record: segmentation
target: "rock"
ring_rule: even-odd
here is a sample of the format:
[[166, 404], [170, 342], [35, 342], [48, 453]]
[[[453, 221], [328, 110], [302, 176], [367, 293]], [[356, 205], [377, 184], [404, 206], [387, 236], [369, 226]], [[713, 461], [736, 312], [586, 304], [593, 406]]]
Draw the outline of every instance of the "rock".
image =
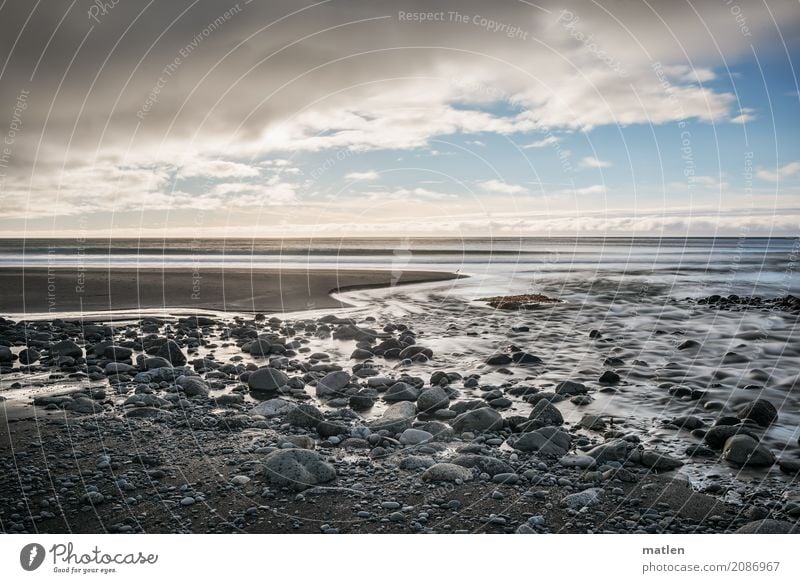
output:
[[606, 423], [604, 419], [599, 415], [589, 414], [585, 414], [578, 423], [578, 427], [581, 427], [589, 430], [598, 431], [603, 431], [606, 427]]
[[329, 373], [317, 382], [315, 389], [317, 398], [325, 398], [337, 396], [341, 396], [341, 392], [350, 382], [351, 375], [345, 371], [335, 371]]
[[172, 366], [182, 366], [186, 364], [187, 360], [180, 347], [174, 340], [167, 340], [158, 350], [155, 355], [156, 356], [166, 359]]
[[669, 422], [670, 425], [680, 428], [692, 431], [693, 430], [701, 428], [705, 425], [703, 421], [698, 418], [694, 416], [683, 416], [674, 419]]
[[734, 533], [743, 534], [793, 534], [800, 533], [800, 525], [785, 521], [770, 519], [751, 521], [738, 529]]
[[268, 454], [264, 460], [264, 472], [268, 480], [274, 485], [290, 487], [296, 490], [302, 490], [315, 485], [330, 482], [336, 478], [336, 471], [332, 465], [324, 461], [320, 455], [313, 451], [305, 449], [281, 449]]
[[787, 457], [780, 458], [778, 461], [781, 472], [790, 475], [796, 475], [800, 474], [800, 460], [796, 459], [791, 459]]
[[596, 461], [593, 457], [585, 455], [568, 455], [559, 459], [559, 463], [563, 466], [568, 467], [584, 469], [593, 469], [596, 465]]
[[153, 356], [155, 357], [142, 358], [141, 362], [140, 367], [146, 370], [158, 369], [168, 367], [172, 367], [172, 364], [166, 359], [162, 357]]
[[602, 384], [615, 384], [619, 383], [621, 379], [619, 375], [615, 372], [607, 370], [599, 377], [599, 382]]
[[416, 445], [428, 442], [432, 440], [433, 436], [431, 433], [417, 429], [409, 428], [402, 433], [399, 439], [400, 443], [404, 445]]
[[645, 450], [641, 452], [641, 464], [644, 466], [657, 471], [670, 471], [675, 469], [684, 465], [682, 461], [673, 458], [662, 453], [651, 450]]
[[31, 348], [27, 348], [22, 350], [19, 354], [19, 360], [21, 364], [27, 365], [32, 364], [38, 361], [41, 357], [40, 353], [36, 350]]
[[569, 396], [588, 393], [588, 390], [584, 384], [567, 380], [558, 383], [555, 390], [556, 394]]
[[425, 390], [419, 395], [417, 402], [418, 410], [422, 413], [432, 413], [437, 410], [441, 409], [445, 409], [449, 407], [450, 403], [449, 397], [446, 391], [441, 386], [435, 386], [435, 387]]
[[434, 465], [435, 463], [434, 459], [429, 456], [415, 456], [411, 455], [402, 459], [398, 467], [403, 470], [413, 470], [426, 469]]
[[628, 442], [621, 439], [612, 439], [589, 450], [587, 454], [595, 459], [599, 465], [611, 461], [623, 461], [627, 458], [628, 446]]
[[[0, 362], [7, 363], [13, 363], [13, 354], [10, 348], [4, 345], [0, 345]], [[21, 354], [20, 359], [21, 361]], [[26, 364], [28, 363], [23, 363]]]
[[429, 348], [417, 345], [413, 345], [405, 348], [400, 351], [399, 356], [401, 360], [405, 359], [420, 360], [429, 360], [433, 358], [433, 351]]
[[128, 374], [130, 373], [135, 374], [138, 370], [137, 368], [127, 364], [116, 362], [112, 362], [105, 365], [104, 372], [107, 376], [123, 374]]
[[516, 363], [522, 365], [530, 365], [541, 364], [543, 363], [542, 359], [532, 354], [525, 352], [517, 352], [512, 354], [512, 360]]
[[713, 449], [719, 450], [723, 448], [727, 440], [731, 437], [738, 434], [748, 435], [755, 437], [753, 434], [741, 426], [737, 425], [733, 426], [729, 425], [716, 425], [708, 430], [703, 438], [706, 444]]
[[362, 411], [370, 408], [374, 406], [376, 398], [376, 393], [374, 389], [361, 389], [358, 393], [349, 397], [348, 404], [352, 410]]
[[416, 406], [412, 403], [407, 401], [403, 401], [394, 404], [387, 408], [380, 419], [375, 420], [369, 424], [369, 428], [373, 431], [386, 430], [395, 433], [401, 433], [406, 429], [410, 428], [413, 421], [416, 416]]
[[343, 423], [323, 420], [316, 425], [316, 429], [320, 436], [324, 438], [349, 434], [349, 427]]
[[496, 366], [509, 364], [513, 362], [512, 358], [510, 355], [503, 353], [498, 353], [490, 356], [486, 358], [485, 362], [487, 365], [491, 365]]
[[741, 434], [730, 437], [725, 443], [722, 455], [723, 459], [739, 466], [748, 466], [757, 467], [770, 466], [775, 463], [775, 457], [769, 449], [762, 445], [755, 439], [748, 435]]
[[364, 360], [372, 358], [375, 355], [369, 350], [361, 348], [356, 348], [351, 354], [350, 359], [357, 360]]
[[247, 379], [248, 386], [251, 392], [274, 393], [280, 388], [288, 384], [289, 378], [283, 371], [270, 367], [263, 367], [251, 372]]
[[451, 463], [468, 468], [477, 468], [481, 473], [485, 473], [494, 476], [500, 474], [510, 474], [515, 472], [510, 465], [496, 457], [474, 454], [462, 454], [452, 458]]
[[187, 396], [200, 396], [207, 397], [210, 390], [208, 385], [202, 379], [195, 377], [181, 376], [177, 381], [178, 385]]
[[383, 395], [384, 400], [389, 402], [410, 401], [416, 401], [419, 396], [419, 391], [414, 387], [404, 382], [397, 382], [390, 387]]
[[696, 341], [692, 340], [687, 340], [677, 346], [678, 350], [696, 350], [700, 348], [700, 343]]
[[540, 429], [509, 438], [509, 445], [515, 449], [528, 452], [537, 452], [541, 455], [556, 457], [562, 457], [568, 453], [572, 443], [572, 438], [569, 433], [552, 427], [545, 427]]
[[492, 431], [501, 429], [503, 425], [503, 418], [499, 413], [490, 407], [482, 407], [461, 414], [454, 419], [451, 424], [455, 433], [459, 434], [467, 432], [479, 433], [487, 431]]
[[325, 418], [319, 409], [312, 405], [306, 404], [300, 404], [288, 412], [286, 416], [286, 421], [291, 425], [297, 427], [316, 427]]
[[50, 350], [50, 354], [54, 356], [61, 356], [75, 358], [81, 358], [83, 355], [83, 349], [71, 340], [64, 340], [58, 342], [51, 346]]
[[104, 356], [109, 359], [116, 361], [123, 361], [129, 359], [133, 355], [133, 350], [128, 348], [113, 345], [105, 348], [104, 352]]
[[534, 407], [529, 416], [529, 420], [536, 420], [547, 426], [561, 426], [564, 422], [563, 416], [559, 410], [549, 402], [545, 400], [540, 400]]
[[426, 481], [441, 481], [446, 482], [467, 481], [471, 480], [473, 476], [471, 471], [465, 467], [449, 463], [437, 463], [425, 470], [422, 475], [422, 479]]
[[248, 412], [251, 415], [258, 415], [269, 418], [285, 415], [298, 406], [284, 399], [274, 398], [262, 402]]
[[737, 414], [740, 419], [749, 419], [763, 427], [768, 427], [778, 418], [778, 411], [770, 402], [763, 399], [757, 399], [757, 400], [743, 405], [737, 408]]
[[598, 503], [603, 494], [603, 490], [598, 488], [589, 488], [589, 489], [567, 495], [562, 499], [561, 503], [574, 510], [579, 510], [585, 507], [590, 507]]
[[231, 480], [231, 484], [239, 487], [243, 486], [247, 484], [251, 481], [251, 478], [243, 475], [235, 475]]

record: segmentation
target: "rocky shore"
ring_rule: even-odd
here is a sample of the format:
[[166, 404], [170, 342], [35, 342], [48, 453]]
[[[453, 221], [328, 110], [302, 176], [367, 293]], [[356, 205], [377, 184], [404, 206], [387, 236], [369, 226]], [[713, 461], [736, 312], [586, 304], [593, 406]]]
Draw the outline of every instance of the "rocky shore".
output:
[[[288, 319], [253, 317], [150, 318], [113, 324], [75, 320], [19, 321], [0, 319], [0, 393], [6, 418], [0, 431], [0, 530], [7, 532], [335, 532], [661, 533], [798, 532], [800, 508], [798, 449], [774, 453], [761, 437], [782, 415], [775, 403], [757, 394], [728, 413], [712, 406], [696, 411], [708, 398], [676, 383], [662, 389], [686, 407], [687, 415], [665, 416], [657, 423], [683, 444], [680, 454], [659, 447], [627, 417], [599, 412], [565, 422], [564, 406], [579, 410], [604, 393], [612, 393], [626, 383], [625, 361], [610, 356], [601, 375], [580, 372], [554, 383], [536, 381], [550, 363], [533, 345], [524, 344], [525, 326], [515, 326], [514, 338], [473, 368], [459, 370], [434, 349], [422, 315], [402, 319], [330, 316]], [[683, 470], [695, 463], [714, 463], [733, 472], [713, 475], [698, 488]], [[585, 331], [587, 343], [608, 340], [601, 328]], [[779, 467], [782, 479], [764, 473]]]

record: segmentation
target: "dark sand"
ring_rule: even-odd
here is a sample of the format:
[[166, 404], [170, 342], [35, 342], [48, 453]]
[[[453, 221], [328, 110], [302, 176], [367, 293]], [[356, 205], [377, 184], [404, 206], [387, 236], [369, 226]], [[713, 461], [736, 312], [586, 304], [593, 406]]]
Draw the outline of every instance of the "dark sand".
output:
[[5, 313], [78, 312], [87, 311], [176, 308], [249, 312], [277, 312], [335, 308], [346, 305], [331, 297], [331, 293], [346, 289], [389, 286], [445, 280], [459, 277], [449, 273], [414, 271], [398, 273], [376, 270], [338, 270], [214, 269], [202, 268], [150, 269], [120, 268], [79, 270], [75, 268], [0, 268], [0, 309]]

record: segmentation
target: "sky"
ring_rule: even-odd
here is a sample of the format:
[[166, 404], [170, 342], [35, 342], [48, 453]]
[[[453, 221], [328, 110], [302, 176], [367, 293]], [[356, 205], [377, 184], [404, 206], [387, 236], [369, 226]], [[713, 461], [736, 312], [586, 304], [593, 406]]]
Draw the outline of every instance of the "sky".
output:
[[800, 232], [800, 97], [796, 59], [800, 45], [800, 6], [796, 0], [743, 0], [455, 1], [110, 0], [3, 0], [0, 13], [0, 237], [71, 237], [646, 236], [797, 236]]

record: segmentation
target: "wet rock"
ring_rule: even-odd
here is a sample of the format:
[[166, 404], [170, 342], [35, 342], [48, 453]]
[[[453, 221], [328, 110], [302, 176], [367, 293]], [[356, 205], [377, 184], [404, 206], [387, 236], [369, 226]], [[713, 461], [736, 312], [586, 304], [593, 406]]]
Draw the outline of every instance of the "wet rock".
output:
[[567, 495], [562, 499], [561, 503], [569, 508], [575, 510], [579, 510], [586, 507], [590, 507], [596, 505], [600, 500], [603, 494], [603, 490], [598, 488], [589, 488], [589, 489]]
[[727, 440], [734, 435], [741, 434], [753, 436], [751, 432], [747, 431], [744, 427], [737, 425], [716, 425], [708, 430], [703, 439], [708, 446], [717, 450], [721, 450], [724, 446]]
[[644, 466], [657, 471], [670, 471], [678, 468], [684, 465], [682, 461], [678, 460], [667, 455], [653, 450], [645, 450], [641, 452], [640, 463]]
[[342, 435], [349, 434], [349, 427], [343, 423], [331, 421], [323, 420], [316, 423], [316, 429], [320, 436], [327, 438]]
[[446, 391], [441, 386], [433, 386], [435, 387], [423, 391], [419, 396], [417, 403], [417, 407], [421, 413], [431, 413], [437, 410], [449, 408], [450, 400]]
[[737, 408], [737, 414], [740, 420], [749, 419], [763, 427], [769, 427], [778, 417], [778, 411], [770, 402], [763, 399], [758, 399], [750, 403], [745, 404]]
[[345, 371], [335, 371], [329, 373], [317, 382], [315, 389], [317, 397], [322, 398], [327, 398], [341, 396], [341, 391], [350, 383], [351, 375]]
[[739, 466], [748, 466], [757, 467], [770, 466], [775, 463], [775, 457], [769, 449], [762, 445], [755, 439], [748, 435], [741, 434], [730, 437], [725, 443], [722, 456], [724, 460]]
[[505, 474], [514, 473], [513, 469], [510, 465], [496, 457], [474, 454], [462, 454], [452, 458], [451, 463], [468, 468], [477, 468], [481, 473], [485, 473], [494, 476], [498, 474]]
[[589, 414], [585, 414], [577, 424], [580, 427], [590, 430], [597, 431], [601, 431], [605, 430], [606, 426], [605, 420], [599, 415]]
[[70, 340], [64, 340], [53, 344], [50, 348], [50, 355], [57, 357], [62, 357], [81, 358], [83, 355], [83, 349], [74, 342]]
[[433, 351], [429, 348], [417, 345], [413, 345], [402, 349], [399, 353], [399, 357], [401, 360], [406, 359], [410, 359], [416, 361], [424, 361], [433, 359]]
[[406, 429], [410, 428], [413, 421], [416, 416], [416, 407], [413, 403], [406, 401], [395, 403], [386, 409], [381, 418], [374, 421], [369, 424], [369, 428], [373, 431], [386, 430], [395, 433], [401, 433]]
[[678, 417], [669, 421], [669, 424], [673, 426], [691, 431], [702, 427], [706, 424], [701, 420], [694, 416], [681, 416], [683, 417]]
[[269, 418], [286, 415], [298, 406], [293, 403], [282, 399], [276, 398], [264, 401], [260, 403], [248, 412], [251, 415], [258, 415]]
[[410, 428], [403, 431], [399, 439], [400, 443], [404, 445], [417, 445], [431, 441], [433, 439], [433, 435], [426, 431]]
[[186, 395], [191, 397], [196, 396], [207, 397], [210, 390], [208, 384], [201, 379], [196, 377], [191, 377], [183, 376], [178, 379], [177, 384]]
[[599, 382], [602, 384], [618, 384], [621, 379], [619, 375], [613, 371], [607, 370], [599, 377]]
[[296, 490], [302, 490], [318, 484], [330, 482], [336, 478], [336, 471], [332, 465], [324, 461], [322, 457], [314, 451], [303, 449], [281, 449], [268, 454], [264, 461], [264, 474], [273, 485], [290, 487]]
[[529, 420], [536, 420], [547, 426], [560, 426], [565, 422], [561, 413], [555, 406], [545, 400], [540, 400], [534, 407], [529, 416]]
[[155, 356], [163, 358], [169, 362], [173, 366], [182, 366], [186, 364], [187, 360], [180, 347], [174, 340], [167, 340], [158, 350], [155, 354]]
[[435, 464], [435, 462], [433, 458], [429, 456], [416, 456], [412, 455], [406, 457], [401, 460], [398, 467], [403, 470], [410, 470], [410, 471], [429, 468]]
[[300, 404], [286, 414], [286, 421], [291, 425], [297, 427], [316, 427], [325, 418], [319, 409], [312, 405], [306, 404]]
[[419, 391], [413, 386], [405, 382], [397, 382], [390, 387], [383, 395], [384, 400], [389, 402], [410, 401], [416, 401], [419, 396]]
[[520, 365], [537, 365], [543, 363], [542, 359], [532, 354], [525, 352], [516, 352], [511, 355], [512, 360], [516, 363]]
[[586, 452], [586, 454], [594, 458], [598, 464], [603, 464], [610, 461], [623, 461], [627, 458], [628, 452], [628, 443], [621, 439], [612, 439], [602, 444], [598, 445]]
[[597, 462], [593, 457], [585, 455], [568, 455], [559, 459], [559, 464], [565, 467], [585, 469], [591, 469], [595, 467]]
[[510, 355], [503, 353], [499, 353], [490, 356], [486, 358], [485, 363], [488, 365], [496, 366], [505, 365], [512, 363], [513, 361]]
[[492, 431], [501, 429], [503, 425], [503, 418], [499, 413], [490, 407], [482, 407], [461, 414], [453, 420], [451, 424], [455, 433], [459, 434], [467, 432], [480, 433], [487, 431]]
[[572, 438], [569, 433], [563, 431], [552, 427], [544, 427], [544, 428], [514, 436], [508, 439], [508, 444], [515, 449], [527, 452], [537, 452], [541, 455], [556, 457], [563, 457], [570, 449], [572, 442]]
[[289, 377], [282, 371], [271, 367], [263, 367], [251, 372], [247, 378], [248, 386], [251, 392], [266, 393], [275, 393], [280, 388], [287, 385], [289, 381]]
[[558, 383], [555, 390], [556, 394], [569, 396], [573, 395], [584, 394], [588, 391], [584, 384], [567, 380]]

